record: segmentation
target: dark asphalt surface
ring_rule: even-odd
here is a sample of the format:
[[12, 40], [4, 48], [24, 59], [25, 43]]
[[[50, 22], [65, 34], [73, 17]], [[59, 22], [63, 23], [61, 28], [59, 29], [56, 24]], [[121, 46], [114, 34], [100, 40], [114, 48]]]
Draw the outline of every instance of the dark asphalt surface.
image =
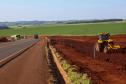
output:
[[45, 41], [41, 40], [40, 41], [23, 53], [18, 57], [15, 59], [14, 59], [2, 67], [0, 67], [0, 84], [50, 84], [48, 83], [50, 74], [49, 73], [49, 67], [47, 63], [45, 47]]
[[13, 42], [1, 43], [0, 46], [0, 60], [5, 58], [23, 49], [39, 41], [38, 39], [24, 39], [20, 40]]

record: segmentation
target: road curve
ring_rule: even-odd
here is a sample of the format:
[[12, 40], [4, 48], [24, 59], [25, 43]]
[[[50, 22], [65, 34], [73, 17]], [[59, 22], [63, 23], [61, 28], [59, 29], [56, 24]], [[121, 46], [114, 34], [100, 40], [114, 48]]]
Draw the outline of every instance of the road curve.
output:
[[33, 44], [39, 41], [40, 40], [34, 39], [22, 39], [24, 40], [19, 40], [15, 42], [1, 43], [0, 46], [0, 60], [5, 58], [21, 50], [22, 49], [29, 47], [28, 46]]

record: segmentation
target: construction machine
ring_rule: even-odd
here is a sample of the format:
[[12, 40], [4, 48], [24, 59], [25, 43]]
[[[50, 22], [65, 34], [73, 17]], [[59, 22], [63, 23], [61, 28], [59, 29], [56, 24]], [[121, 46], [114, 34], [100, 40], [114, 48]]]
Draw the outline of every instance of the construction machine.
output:
[[12, 35], [11, 38], [12, 41], [20, 40], [21, 39], [21, 35], [17, 34], [18, 35]]
[[110, 40], [110, 34], [105, 32], [106, 33], [101, 33], [99, 34], [99, 38], [95, 45], [95, 50], [98, 52], [108, 53], [110, 51], [121, 49], [122, 49], [120, 45], [115, 45], [115, 44], [111, 38]]
[[38, 34], [34, 34], [34, 39], [38, 39], [39, 37], [39, 35]]

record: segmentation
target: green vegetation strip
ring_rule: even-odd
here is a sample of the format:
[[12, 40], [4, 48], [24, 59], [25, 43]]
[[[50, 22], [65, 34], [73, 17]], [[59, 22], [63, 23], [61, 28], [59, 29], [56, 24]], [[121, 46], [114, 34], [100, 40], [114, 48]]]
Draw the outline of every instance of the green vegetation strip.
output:
[[61, 55], [57, 52], [56, 54], [58, 54], [56, 56], [59, 61], [61, 66], [66, 73], [68, 77], [72, 83], [73, 84], [90, 84], [90, 80], [87, 75], [85, 72], [85, 74], [83, 73], [78, 73], [76, 70], [75, 66], [71, 65], [64, 59], [63, 59]]
[[66, 73], [67, 71], [68, 76], [70, 79], [72, 83], [73, 84], [90, 84], [90, 80], [87, 76], [87, 74], [79, 73], [75, 72], [75, 70], [76, 70], [74, 66], [70, 65], [65, 59], [62, 59], [60, 62], [62, 66], [65, 71]]
[[110, 22], [112, 23], [104, 23], [88, 24], [60, 24], [44, 25], [40, 25], [36, 26], [32, 25], [26, 26], [23, 25], [22, 27], [16, 26], [12, 26], [11, 29], [0, 30], [0, 35], [5, 35], [3, 36], [8, 35], [18, 34], [25, 35], [41, 34], [44, 35], [95, 35], [100, 33], [101, 32], [110, 32], [112, 34], [126, 34], [126, 25], [125, 21], [124, 23], [114, 23]]

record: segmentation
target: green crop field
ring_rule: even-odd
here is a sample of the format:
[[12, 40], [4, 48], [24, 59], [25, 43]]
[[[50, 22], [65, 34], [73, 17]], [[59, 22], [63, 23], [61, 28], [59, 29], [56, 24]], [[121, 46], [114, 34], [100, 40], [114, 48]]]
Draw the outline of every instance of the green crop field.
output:
[[2, 35], [0, 36], [5, 35], [3, 36], [8, 35], [18, 34], [25, 35], [39, 34], [46, 35], [95, 35], [101, 32], [110, 32], [112, 34], [126, 34], [126, 23], [99, 23], [95, 24], [61, 24], [51, 25], [47, 25], [31, 26], [25, 26], [18, 28], [20, 27], [12, 26], [11, 29], [0, 30], [0, 35]]

